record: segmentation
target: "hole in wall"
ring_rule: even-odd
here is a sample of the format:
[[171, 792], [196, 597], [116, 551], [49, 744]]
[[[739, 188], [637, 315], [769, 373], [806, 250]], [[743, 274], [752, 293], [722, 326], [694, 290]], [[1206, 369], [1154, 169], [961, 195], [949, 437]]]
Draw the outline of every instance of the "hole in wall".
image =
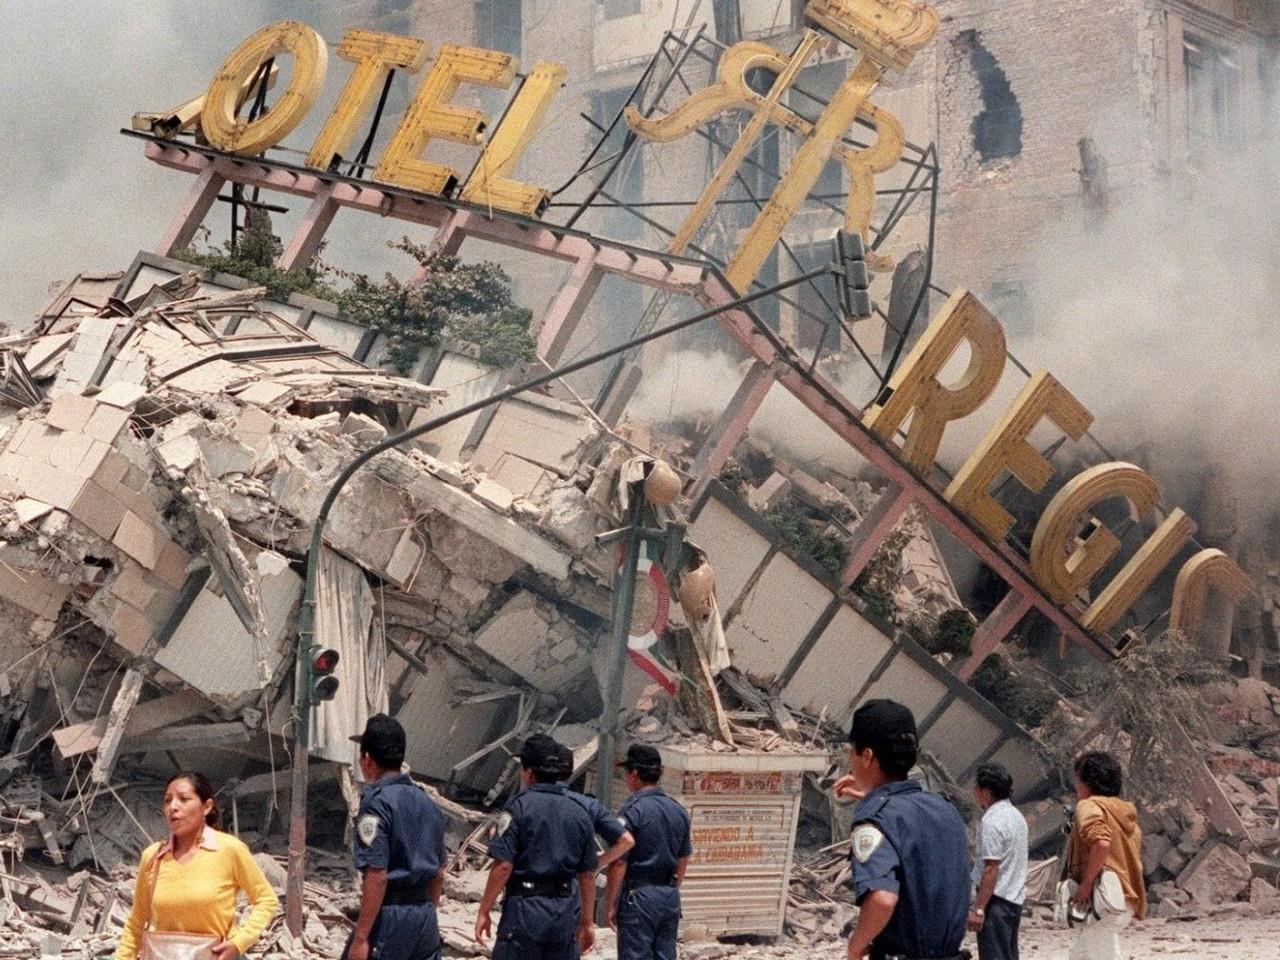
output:
[[971, 126], [974, 146], [983, 164], [999, 159], [1016, 157], [1021, 153], [1023, 121], [1021, 107], [1005, 72], [994, 55], [982, 44], [980, 32], [968, 29], [958, 36], [958, 42], [968, 54], [970, 67], [978, 81], [982, 109], [974, 118]]

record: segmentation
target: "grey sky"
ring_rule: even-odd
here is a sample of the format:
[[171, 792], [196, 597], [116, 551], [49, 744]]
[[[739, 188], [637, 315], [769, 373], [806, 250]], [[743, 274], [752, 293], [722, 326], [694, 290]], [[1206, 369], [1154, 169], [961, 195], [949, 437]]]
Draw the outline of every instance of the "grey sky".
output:
[[0, 0], [0, 130], [4, 130], [2, 195], [0, 201], [0, 319], [15, 327], [25, 326], [45, 300], [48, 283], [82, 271], [124, 269], [139, 249], [154, 244], [191, 183], [190, 177], [159, 168], [143, 158], [143, 143], [119, 134], [134, 112], [168, 108], [201, 91], [225, 56], [256, 28], [279, 19], [301, 19], [316, 27], [332, 43], [341, 36], [347, 4], [306, 0], [217, 0], [213, 3], [175, 0]]

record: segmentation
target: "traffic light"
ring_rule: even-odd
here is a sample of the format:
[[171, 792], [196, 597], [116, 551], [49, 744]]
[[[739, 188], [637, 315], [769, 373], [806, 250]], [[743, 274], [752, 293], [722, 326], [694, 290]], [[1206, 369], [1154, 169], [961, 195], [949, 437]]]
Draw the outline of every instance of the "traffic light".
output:
[[869, 275], [865, 257], [865, 249], [862, 235], [852, 231], [838, 230], [833, 241], [835, 259], [840, 280], [838, 285], [842, 310], [846, 317], [851, 319], [871, 317], [872, 311], [869, 289]]
[[336, 694], [339, 684], [338, 678], [333, 675], [339, 660], [339, 653], [333, 649], [322, 649], [312, 655], [310, 666], [310, 698], [312, 703], [332, 700]]

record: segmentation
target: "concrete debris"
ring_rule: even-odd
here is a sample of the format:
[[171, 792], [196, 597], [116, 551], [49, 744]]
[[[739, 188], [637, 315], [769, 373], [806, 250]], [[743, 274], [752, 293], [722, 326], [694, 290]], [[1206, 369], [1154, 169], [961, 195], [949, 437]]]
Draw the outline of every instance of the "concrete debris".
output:
[[[664, 458], [667, 492], [652, 513], [661, 533], [646, 550], [620, 710], [626, 740], [656, 744], [680, 775], [669, 785], [710, 820], [740, 803], [757, 823], [783, 823], [746, 870], [776, 886], [778, 911], [686, 915], [685, 938], [782, 934], [807, 946], [833, 942], [855, 911], [847, 885], [849, 810], [828, 795], [846, 760], [851, 675], [871, 678], [863, 695], [895, 695], [935, 721], [924, 739], [922, 779], [963, 805], [963, 778], [984, 755], [1016, 766], [1036, 857], [1034, 908], [1049, 897], [1067, 815], [1032, 741], [925, 653], [902, 654], [828, 570], [821, 580], [796, 542], [844, 545], [881, 494], [862, 481], [746, 444], [739, 503], [711, 497], [692, 520], [675, 497], [696, 453], [689, 441], [631, 421], [619, 435], [552, 396], [531, 395], [499, 405], [467, 461], [456, 437], [384, 451], [349, 482], [329, 513], [316, 587], [316, 644], [339, 652], [338, 695], [314, 715], [311, 834], [327, 838], [307, 882], [307, 927], [296, 944], [277, 920], [258, 949], [264, 958], [339, 956], [358, 897], [341, 847], [349, 820], [351, 734], [369, 713], [390, 710], [409, 730], [409, 766], [446, 812], [452, 851], [441, 930], [451, 955], [481, 955], [469, 938], [472, 907], [483, 886], [484, 834], [518, 778], [512, 751], [530, 732], [551, 731], [573, 748], [581, 776], [597, 752], [618, 550], [605, 534], [626, 522], [620, 500]], [[356, 363], [265, 308], [261, 289], [206, 296], [184, 275], [126, 303], [95, 294], [97, 282], [79, 278], [27, 337], [0, 345], [0, 857], [7, 857], [0, 913], [0, 955], [31, 956], [72, 935], [94, 955], [109, 951], [129, 907], [138, 852], [166, 830], [157, 799], [174, 765], [199, 767], [224, 785], [228, 818], [282, 889], [293, 656], [311, 531], [333, 479], [359, 453], [432, 414], [445, 392]], [[1158, 809], [1145, 826], [1144, 866], [1158, 916], [1279, 902], [1280, 692], [1257, 679], [1206, 687], [1215, 742], [1207, 746], [1214, 787], [1238, 814], [1242, 835], [1226, 835], [1193, 804]], [[912, 512], [895, 533], [895, 554], [880, 566], [888, 619], [902, 627], [964, 606], [941, 537]], [[743, 851], [706, 842], [699, 868], [742, 863]], [[793, 518], [799, 541], [765, 535], [769, 516]]]
[[1178, 887], [1190, 895], [1193, 900], [1203, 904], [1234, 901], [1249, 892], [1252, 876], [1248, 862], [1242, 856], [1220, 841], [1215, 841], [1202, 848], [1179, 874], [1176, 881]]

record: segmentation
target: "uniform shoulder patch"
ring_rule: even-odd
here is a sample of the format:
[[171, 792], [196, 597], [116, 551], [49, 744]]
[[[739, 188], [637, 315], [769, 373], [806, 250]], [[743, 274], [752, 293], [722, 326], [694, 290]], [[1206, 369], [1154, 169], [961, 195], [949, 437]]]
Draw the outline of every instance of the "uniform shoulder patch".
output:
[[503, 836], [511, 826], [514, 820], [513, 815], [509, 812], [503, 812], [498, 819], [495, 830], [495, 836]]
[[366, 814], [359, 817], [357, 821], [357, 835], [361, 843], [365, 846], [370, 846], [377, 838], [381, 823], [380, 818], [373, 814]]
[[856, 826], [852, 834], [852, 848], [854, 856], [859, 863], [865, 863], [876, 851], [885, 838], [882, 831], [872, 823], [863, 823]]

